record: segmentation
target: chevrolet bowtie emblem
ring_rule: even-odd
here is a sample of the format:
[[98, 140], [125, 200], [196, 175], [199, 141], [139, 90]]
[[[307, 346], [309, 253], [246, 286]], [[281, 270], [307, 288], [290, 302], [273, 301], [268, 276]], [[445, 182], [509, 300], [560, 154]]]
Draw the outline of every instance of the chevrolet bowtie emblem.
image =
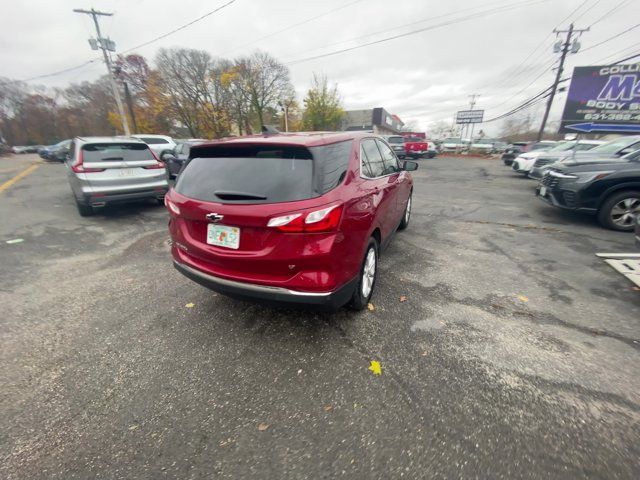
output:
[[213, 223], [217, 223], [221, 221], [224, 217], [223, 215], [220, 215], [216, 213], [210, 213], [206, 215], [207, 220], [208, 220]]

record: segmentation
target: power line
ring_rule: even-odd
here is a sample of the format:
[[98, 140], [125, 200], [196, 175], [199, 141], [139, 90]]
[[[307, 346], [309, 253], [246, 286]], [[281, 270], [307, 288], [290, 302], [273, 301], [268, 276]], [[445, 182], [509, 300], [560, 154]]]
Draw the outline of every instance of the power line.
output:
[[583, 49], [582, 52], [587, 51], [597, 47], [621, 36], [636, 28], [640, 27], [640, 24], [637, 24], [619, 33], [600, 42], [589, 47]]
[[[212, 10], [193, 20], [173, 30], [148, 41], [136, 46], [119, 53], [124, 54], [155, 42], [161, 39], [165, 38], [198, 22], [217, 12], [235, 2], [237, 0], [230, 0], [225, 4]], [[102, 59], [99, 57], [86, 61], [78, 65], [49, 73], [38, 75], [24, 79], [11, 81], [11, 83], [28, 82], [41, 79], [59, 75], [80, 69]]]
[[593, 4], [588, 8], [582, 12], [579, 16], [572, 20], [575, 22], [581, 18], [587, 13], [593, 9], [593, 8], [599, 4], [601, 0], [596, 0], [594, 4]]
[[520, 4], [504, 7], [500, 7], [483, 11], [478, 13], [461, 17], [408, 32], [384, 38], [347, 48], [292, 61], [286, 63], [286, 65], [293, 65], [316, 59], [332, 56], [362, 48], [373, 45], [378, 44], [412, 35], [426, 31], [476, 18], [481, 18], [495, 13], [499, 13], [523, 6], [531, 6], [536, 4], [545, 3], [550, 0], [539, 0], [531, 2], [523, 2], [524, 4]]
[[[436, 19], [452, 16], [458, 14], [458, 11], [448, 12], [448, 13], [431, 16], [428, 18], [415, 21], [377, 31], [335, 42], [323, 45], [324, 46], [307, 49], [290, 54], [284, 55], [285, 58], [303, 54], [313, 51], [320, 50], [333, 46], [339, 45], [374, 36], [383, 33], [400, 29], [427, 22], [430, 22]], [[488, 3], [484, 5], [469, 7], [468, 11], [480, 9], [493, 5], [500, 4], [504, 4], [504, 0]], [[504, 6], [509, 5], [507, 1]]]
[[[581, 4], [577, 7], [569, 14], [557, 24], [555, 28], [557, 29], [569, 19], [573, 17], [573, 15], [587, 4], [590, 0], [584, 0], [582, 4]], [[573, 19], [574, 22], [577, 19]], [[552, 31], [550, 34], [553, 33]]]
[[210, 11], [195, 19], [168, 32], [143, 43], [123, 51], [119, 54], [124, 54], [143, 47], [156, 42], [182, 30], [204, 19], [225, 8], [234, 3], [237, 0], [229, 0], [228, 2], [220, 6], [215, 9]]
[[313, 21], [317, 19], [335, 12], [346, 8], [354, 4], [359, 3], [364, 0], [356, 0], [349, 3], [327, 11], [318, 15], [309, 18], [300, 22], [295, 23], [283, 28], [279, 30], [268, 34], [244, 44], [227, 51], [220, 56], [226, 55], [230, 53], [251, 45], [263, 40], [277, 35], [284, 32]]
[[609, 10], [596, 20], [592, 23], [589, 25], [589, 29], [595, 25], [612, 14], [619, 9], [625, 4], [629, 2], [631, 0], [622, 0], [621, 2]]

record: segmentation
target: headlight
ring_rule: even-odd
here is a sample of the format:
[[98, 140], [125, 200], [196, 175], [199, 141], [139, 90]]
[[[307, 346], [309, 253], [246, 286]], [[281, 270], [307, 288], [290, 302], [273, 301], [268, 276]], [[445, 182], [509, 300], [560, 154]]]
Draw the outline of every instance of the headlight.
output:
[[612, 171], [599, 171], [597, 172], [579, 172], [575, 174], [577, 178], [575, 183], [586, 183], [603, 178], [614, 172]]

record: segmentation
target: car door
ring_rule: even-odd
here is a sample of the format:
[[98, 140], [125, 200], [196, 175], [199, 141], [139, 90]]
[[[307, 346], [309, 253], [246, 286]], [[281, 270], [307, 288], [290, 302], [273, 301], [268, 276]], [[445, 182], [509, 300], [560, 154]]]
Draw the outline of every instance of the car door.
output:
[[383, 241], [390, 235], [395, 227], [394, 223], [396, 219], [395, 213], [396, 209], [394, 196], [386, 174], [382, 155], [374, 138], [369, 138], [361, 140], [361, 176], [365, 179], [366, 188], [370, 197], [374, 212], [374, 220], [380, 228], [382, 233]]
[[398, 224], [404, 212], [408, 197], [408, 187], [407, 182], [402, 182], [406, 174], [400, 167], [397, 157], [388, 145], [384, 142], [378, 139], [376, 142], [381, 153], [385, 169], [384, 174], [386, 175], [387, 183], [386, 187], [389, 193], [392, 197], [393, 212], [390, 211]]

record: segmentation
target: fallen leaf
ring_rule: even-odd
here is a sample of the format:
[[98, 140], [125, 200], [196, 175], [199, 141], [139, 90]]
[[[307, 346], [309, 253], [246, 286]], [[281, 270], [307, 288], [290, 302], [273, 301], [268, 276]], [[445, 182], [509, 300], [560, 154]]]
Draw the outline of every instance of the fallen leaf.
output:
[[367, 307], [369, 311], [373, 311], [375, 308], [373, 304], [372, 303], [368, 303]]
[[428, 356], [429, 352], [428, 354], [428, 351], [425, 351], [420, 354], [424, 357]]
[[632, 290], [636, 291], [640, 291], [640, 287], [632, 287]]
[[7, 240], [6, 243], [9, 244], [16, 244], [24, 242], [24, 239], [20, 238], [16, 238], [16, 239]]
[[269, 425], [264, 423], [260, 423], [257, 428], [258, 428], [259, 431], [266, 431], [269, 427]]
[[379, 375], [382, 373], [381, 370], [381, 366], [380, 362], [373, 360], [375, 361], [371, 361], [369, 368], [373, 373], [375, 375]]
[[399, 301], [401, 302], [405, 302], [407, 301], [407, 297], [405, 295], [401, 295]]
[[196, 305], [193, 303], [188, 303], [184, 306], [187, 308], [192, 308]]
[[303, 370], [301, 369], [300, 368], [297, 372], [298, 375], [302, 374]]
[[333, 410], [333, 406], [331, 405], [326, 405], [324, 408], [325, 411], [328, 412], [332, 411]]
[[139, 426], [137, 425], [131, 425], [130, 427], [129, 425], [129, 430], [132, 431], [138, 429]]
[[518, 295], [518, 297], [517, 298], [523, 302], [528, 302], [529, 300], [526, 296], [522, 295]]

